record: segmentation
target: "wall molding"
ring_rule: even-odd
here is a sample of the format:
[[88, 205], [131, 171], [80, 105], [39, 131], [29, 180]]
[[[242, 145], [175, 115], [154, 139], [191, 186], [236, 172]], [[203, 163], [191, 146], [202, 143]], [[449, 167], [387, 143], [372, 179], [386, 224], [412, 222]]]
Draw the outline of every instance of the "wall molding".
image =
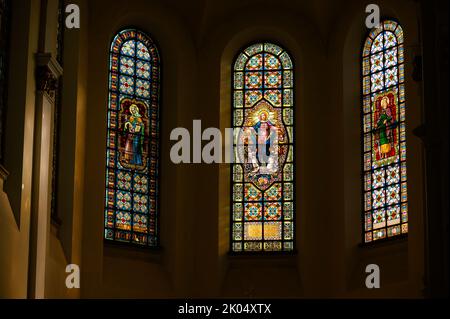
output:
[[59, 79], [63, 72], [62, 68], [56, 59], [52, 57], [51, 53], [36, 53], [36, 86], [37, 90], [46, 94], [49, 99], [55, 103], [56, 91], [59, 85]]

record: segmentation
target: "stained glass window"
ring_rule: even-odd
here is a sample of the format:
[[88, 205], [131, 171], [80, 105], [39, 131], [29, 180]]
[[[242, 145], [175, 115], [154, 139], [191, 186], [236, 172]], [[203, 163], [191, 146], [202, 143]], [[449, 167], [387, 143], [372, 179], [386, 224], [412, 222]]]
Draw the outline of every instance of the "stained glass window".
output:
[[363, 186], [363, 225], [364, 241], [367, 243], [408, 233], [408, 214], [407, 191], [405, 115], [406, 109], [404, 67], [404, 37], [402, 27], [395, 21], [388, 20], [381, 23], [380, 27], [372, 29], [365, 42], [362, 57], [363, 93], [362, 100]]
[[232, 124], [235, 132], [234, 139], [234, 152], [235, 158], [231, 174], [231, 252], [245, 252], [294, 251], [295, 194], [294, 137], [294, 78], [293, 63], [289, 54], [280, 46], [270, 43], [257, 43], [248, 47], [239, 54], [234, 62], [233, 83], [233, 101]]
[[158, 246], [158, 222], [157, 218], [158, 198], [159, 101], [160, 79], [160, 60], [157, 48], [152, 39], [142, 32], [134, 29], [128, 29], [116, 34], [111, 46], [110, 58], [109, 91], [106, 172], [105, 231], [104, 235], [106, 240], [131, 243], [143, 246]]
[[[60, 165], [60, 159], [58, 155], [59, 154], [61, 139], [60, 133], [61, 129], [61, 112], [62, 106], [63, 84], [63, 76], [62, 74], [58, 80], [58, 87], [55, 96], [55, 105], [53, 117], [53, 139], [52, 162], [52, 187], [51, 210], [52, 221], [57, 224], [61, 224], [61, 221], [58, 215], [58, 210], [57, 205], [59, 188], [58, 187], [58, 181]], [[64, 0], [58, 0], [57, 22], [56, 53], [56, 59], [62, 68], [64, 65], [64, 61], [63, 57], [64, 49], [64, 33], [65, 29], [64, 20], [64, 13], [65, 11]]]

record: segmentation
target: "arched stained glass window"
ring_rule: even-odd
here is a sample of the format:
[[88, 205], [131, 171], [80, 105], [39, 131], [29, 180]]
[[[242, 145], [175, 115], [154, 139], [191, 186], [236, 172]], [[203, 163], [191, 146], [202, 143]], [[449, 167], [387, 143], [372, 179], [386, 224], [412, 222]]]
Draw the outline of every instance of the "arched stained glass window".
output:
[[112, 42], [110, 54], [110, 63], [107, 143], [106, 176], [105, 229], [105, 239], [115, 241], [138, 244], [144, 246], [158, 246], [158, 223], [157, 219], [158, 197], [158, 154], [159, 140], [158, 135], [159, 111], [160, 71], [160, 60], [157, 48], [151, 39], [142, 32], [132, 29], [127, 29], [117, 34]]
[[294, 251], [295, 194], [294, 139], [294, 76], [293, 63], [288, 53], [280, 47], [271, 43], [258, 43], [248, 47], [239, 54], [234, 62], [233, 83], [233, 102], [232, 125], [235, 130], [234, 147], [235, 161], [232, 165], [231, 184], [231, 248], [231, 252]]
[[371, 30], [365, 42], [362, 55], [363, 95], [362, 118], [363, 148], [363, 209], [363, 227], [364, 239], [366, 243], [394, 237], [408, 232], [407, 176], [406, 167], [405, 98], [404, 57], [403, 30], [396, 21], [386, 20], [377, 28]]

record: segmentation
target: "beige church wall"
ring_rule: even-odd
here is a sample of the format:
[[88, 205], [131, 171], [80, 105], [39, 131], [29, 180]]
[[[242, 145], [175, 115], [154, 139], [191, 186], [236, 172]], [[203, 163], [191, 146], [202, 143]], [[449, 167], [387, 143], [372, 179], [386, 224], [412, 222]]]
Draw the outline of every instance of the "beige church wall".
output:
[[49, 236], [48, 249], [46, 260], [45, 293], [45, 298], [54, 299], [61, 299], [74, 297], [73, 293], [80, 290], [75, 289], [68, 289], [66, 286], [66, 278], [68, 274], [64, 271], [68, 263], [62, 246], [57, 234], [57, 230], [52, 224], [52, 230]]
[[8, 178], [0, 188], [0, 297], [7, 298], [27, 298], [27, 290], [29, 242], [32, 167], [33, 153], [35, 90], [34, 72], [35, 68], [34, 54], [37, 50], [38, 41], [39, 3], [35, 1], [18, 0], [12, 2], [12, 32], [17, 35], [12, 38], [10, 47], [11, 53], [10, 62], [14, 67], [14, 72], [10, 72], [9, 81], [8, 108], [13, 108], [15, 112], [8, 112], [5, 133], [7, 137], [5, 141], [5, 167], [9, 173]]
[[[188, 165], [173, 165], [169, 158], [170, 144], [169, 137], [172, 129], [179, 126], [190, 128], [192, 125], [193, 111], [196, 107], [195, 99], [196, 61], [189, 35], [183, 23], [160, 2], [136, 1], [124, 7], [120, 1], [91, 1], [89, 5], [89, 37], [88, 41], [89, 69], [87, 104], [85, 180], [84, 191], [83, 240], [81, 296], [91, 298], [99, 297], [124, 298], [180, 297], [187, 296], [193, 280], [192, 242], [192, 231], [195, 218], [195, 189], [190, 182], [197, 179], [196, 167]], [[161, 250], [156, 250], [103, 243], [105, 183], [105, 161], [107, 116], [109, 51], [111, 41], [117, 32], [127, 26], [134, 26], [149, 34], [155, 41], [160, 51], [162, 67], [162, 80], [160, 112], [161, 119], [160, 182], [160, 216]]]
[[46, 8], [44, 9], [44, 13], [41, 17], [41, 19], [45, 19], [45, 22], [41, 21], [43, 24], [43, 28], [40, 32], [44, 31], [41, 35], [39, 40], [42, 50], [45, 52], [51, 53], [56, 59], [57, 50], [58, 14], [59, 0], [46, 0]]
[[[63, 220], [61, 229], [56, 229], [50, 222], [50, 192], [42, 193], [35, 201], [36, 207], [41, 207], [43, 222], [39, 223], [35, 220], [35, 235], [39, 229], [38, 239], [32, 238], [36, 250], [43, 251], [45, 256], [36, 257], [36, 251], [29, 249], [30, 235], [30, 220], [31, 176], [35, 176], [35, 181], [39, 180], [39, 187], [50, 188], [51, 172], [49, 157], [52, 151], [53, 107], [47, 102], [42, 105], [42, 126], [36, 126], [35, 111], [39, 99], [36, 95], [35, 72], [35, 53], [39, 50], [51, 53], [55, 57], [56, 41], [57, 0], [49, 0], [43, 15], [39, 1], [15, 1], [18, 7], [13, 8], [13, 12], [24, 12], [33, 11], [32, 15], [23, 15], [20, 19], [14, 16], [13, 23], [21, 23], [20, 27], [13, 25], [14, 36], [11, 50], [19, 53], [12, 56], [11, 64], [15, 66], [15, 72], [11, 72], [9, 103], [14, 106], [8, 114], [8, 143], [5, 163], [10, 173], [5, 186], [6, 194], [2, 192], [1, 215], [1, 231], [2, 245], [0, 253], [1, 258], [2, 280], [0, 287], [2, 297], [77, 298], [80, 291], [76, 289], [69, 290], [65, 285], [66, 267], [69, 263], [81, 264], [81, 227], [84, 153], [83, 152], [84, 138], [86, 71], [87, 59], [81, 55], [85, 42], [81, 34], [86, 35], [87, 30], [66, 32], [65, 55], [67, 70], [63, 95], [62, 128], [60, 134], [64, 151], [59, 155], [63, 166], [63, 183], [57, 186], [61, 189], [59, 198], [60, 202], [58, 214]], [[20, 211], [20, 227], [19, 230], [11, 212], [17, 213], [15, 206], [18, 199], [22, 200], [27, 210]], [[43, 133], [41, 151], [44, 156], [39, 164], [32, 148], [39, 144], [35, 140]], [[24, 160], [18, 160], [19, 142], [14, 138], [24, 139]], [[18, 182], [21, 168], [24, 172], [22, 193], [15, 188]], [[23, 124], [25, 118], [25, 136], [17, 133]], [[17, 107], [23, 99], [27, 102], [25, 108]], [[32, 268], [35, 258], [39, 267], [37, 271]], [[77, 1], [81, 6], [85, 1]], [[35, 161], [33, 169], [31, 161]]]
[[[360, 128], [361, 124], [360, 113], [361, 103], [360, 52], [366, 36], [364, 5], [356, 3], [340, 19], [332, 47], [339, 53], [335, 57], [335, 65], [338, 69], [342, 68], [342, 87], [339, 87], [337, 101], [342, 101], [343, 137], [342, 152], [344, 175], [342, 188], [344, 192], [344, 210], [341, 215], [340, 240], [336, 241], [339, 251], [339, 262], [345, 264], [345, 284], [342, 291], [342, 296], [355, 297], [383, 297], [390, 298], [423, 297], [424, 255], [424, 202], [423, 151], [420, 139], [411, 132], [421, 124], [421, 84], [412, 80], [413, 62], [414, 54], [420, 54], [419, 45], [417, 4], [412, 1], [404, 1], [383, 1], [379, 3], [382, 16], [397, 19], [403, 28], [405, 39], [405, 71], [407, 112], [406, 116], [409, 219], [409, 232], [407, 240], [396, 240], [385, 243], [376, 243], [371, 246], [361, 246], [361, 195], [361, 163]], [[381, 272], [381, 289], [368, 290], [365, 286], [365, 267], [369, 264], [378, 264]]]
[[[63, 57], [64, 63], [62, 101], [61, 111], [59, 115], [60, 127], [59, 135], [60, 143], [58, 152], [59, 160], [59, 165], [57, 186], [58, 188], [56, 214], [61, 220], [61, 226], [53, 223], [49, 237], [49, 247], [47, 256], [45, 290], [45, 298], [80, 298], [80, 289], [67, 289], [66, 284], [66, 265], [71, 264], [82, 265], [81, 254], [84, 175], [84, 154], [87, 99], [87, 39], [88, 30], [87, 25], [88, 20], [87, 15], [81, 14], [81, 29], [66, 29], [64, 33], [64, 48]], [[86, 0], [71, 1], [79, 5], [82, 13], [87, 11]], [[56, 13], [56, 6], [52, 5], [52, 12]]]

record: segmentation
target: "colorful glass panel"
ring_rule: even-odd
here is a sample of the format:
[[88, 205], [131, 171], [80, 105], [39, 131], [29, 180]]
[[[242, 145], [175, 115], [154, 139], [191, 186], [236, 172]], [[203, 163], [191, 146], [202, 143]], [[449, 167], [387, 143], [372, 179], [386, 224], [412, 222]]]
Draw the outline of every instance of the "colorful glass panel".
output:
[[110, 71], [106, 171], [105, 232], [105, 239], [113, 241], [132, 243], [143, 246], [158, 246], [158, 152], [159, 145], [158, 141], [160, 73], [160, 60], [156, 46], [148, 36], [138, 30], [128, 29], [117, 34], [112, 43], [110, 54]]
[[[288, 53], [277, 45], [269, 43], [258, 43], [248, 47], [239, 54], [235, 60], [233, 78], [233, 106], [232, 123], [235, 130], [234, 149], [236, 161], [232, 166], [231, 182], [232, 186], [231, 205], [231, 250], [236, 253], [245, 252], [294, 251], [295, 176], [294, 163], [294, 94], [293, 90], [294, 80], [293, 63]], [[249, 144], [255, 143], [257, 151], [263, 143], [269, 145], [269, 141], [274, 138], [275, 131], [278, 143], [266, 148], [266, 154], [277, 154], [277, 160], [265, 162], [250, 150]], [[258, 142], [254, 141], [249, 131], [258, 132]], [[262, 135], [264, 142], [259, 141]]]
[[363, 96], [362, 116], [363, 148], [363, 199], [364, 203], [363, 224], [364, 241], [367, 243], [407, 233], [408, 229], [406, 182], [407, 178], [406, 171], [405, 109], [404, 55], [403, 30], [397, 22], [391, 20], [382, 22], [381, 27], [373, 29], [369, 34], [363, 50], [362, 62], [363, 80], [362, 86]]

